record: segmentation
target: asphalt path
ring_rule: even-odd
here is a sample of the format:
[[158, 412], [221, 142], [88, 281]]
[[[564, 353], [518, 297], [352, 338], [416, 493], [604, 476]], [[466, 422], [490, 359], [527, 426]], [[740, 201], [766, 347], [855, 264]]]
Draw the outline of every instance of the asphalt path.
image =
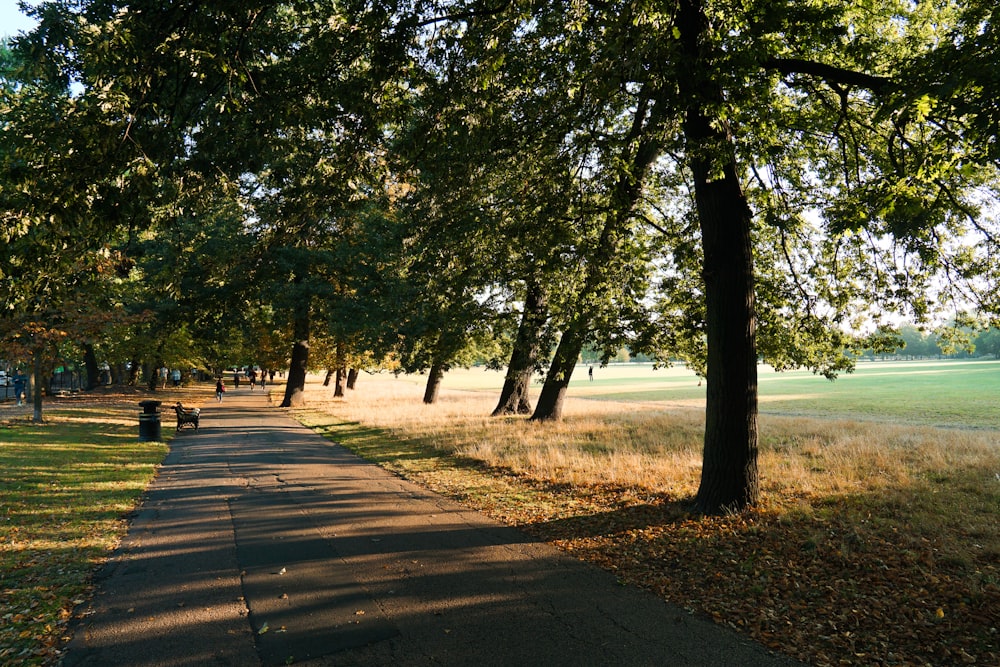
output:
[[[304, 428], [269, 403], [263, 392], [241, 388], [203, 406], [199, 431], [186, 428], [171, 442], [171, 449], [118, 550], [96, 577], [97, 591], [75, 627], [62, 661], [65, 666], [307, 665], [314, 666], [606, 665], [737, 666], [784, 667], [797, 664], [723, 627], [697, 617], [646, 592], [619, 585], [612, 575], [576, 560], [547, 545], [382, 470]], [[163, 429], [174, 427], [173, 415], [164, 412]]]

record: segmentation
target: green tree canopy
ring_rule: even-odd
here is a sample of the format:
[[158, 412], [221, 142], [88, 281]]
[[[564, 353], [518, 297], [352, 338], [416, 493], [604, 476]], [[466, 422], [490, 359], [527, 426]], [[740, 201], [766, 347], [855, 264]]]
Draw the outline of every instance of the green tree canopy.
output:
[[311, 330], [332, 342], [337, 365], [349, 352], [396, 353], [412, 369], [452, 363], [476, 336], [499, 340], [518, 381], [549, 364], [534, 418], [557, 419], [570, 376], [584, 348], [613, 354], [623, 346], [692, 361], [708, 378], [704, 466], [697, 507], [711, 513], [757, 503], [756, 366], [761, 357], [779, 368], [806, 366], [831, 377], [852, 367], [851, 351], [892, 342], [885, 329], [902, 314], [929, 321], [946, 307], [998, 313], [995, 203], [997, 110], [995, 7], [979, 0], [961, 5], [904, 2], [746, 3], [723, 0], [612, 2], [311, 2], [233, 1], [209, 4], [63, 0], [38, 7], [39, 27], [3, 56], [0, 273], [28, 277], [0, 288], [4, 314], [49, 312], [87, 292], [77, 269], [113, 256], [152, 291], [129, 285], [132, 310], [183, 323], [192, 341], [204, 341], [214, 364], [230, 358], [217, 339], [249, 355], [266, 340], [294, 341], [287, 405], [304, 384]]

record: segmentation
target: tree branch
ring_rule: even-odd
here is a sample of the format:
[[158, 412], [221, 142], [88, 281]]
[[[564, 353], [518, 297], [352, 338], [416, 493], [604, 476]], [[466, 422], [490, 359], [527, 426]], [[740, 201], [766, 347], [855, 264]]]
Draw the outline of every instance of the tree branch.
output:
[[877, 94], [883, 91], [892, 83], [891, 79], [808, 60], [792, 58], [771, 58], [764, 61], [763, 65], [765, 69], [777, 71], [785, 75], [804, 74], [818, 77], [830, 84], [848, 85], [867, 89]]
[[448, 23], [464, 21], [482, 16], [488, 17], [498, 15], [508, 8], [513, 4], [508, 0], [503, 0], [495, 7], [486, 7], [479, 9], [472, 9], [454, 13], [432, 16], [416, 23], [416, 28], [423, 28], [428, 26], [446, 22]]

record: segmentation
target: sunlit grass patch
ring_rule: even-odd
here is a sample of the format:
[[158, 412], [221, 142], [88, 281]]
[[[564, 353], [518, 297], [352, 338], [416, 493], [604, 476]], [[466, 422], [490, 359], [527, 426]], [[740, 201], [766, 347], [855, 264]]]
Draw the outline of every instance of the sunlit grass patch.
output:
[[137, 442], [137, 408], [130, 401], [96, 407], [46, 408], [46, 423], [37, 425], [27, 421], [7, 421], [0, 429], [0, 599], [0, 663], [24, 665], [52, 664], [56, 659], [59, 643], [74, 606], [82, 602], [88, 593], [92, 573], [116, 545], [125, 527], [125, 516], [133, 509], [166, 452], [165, 443]]

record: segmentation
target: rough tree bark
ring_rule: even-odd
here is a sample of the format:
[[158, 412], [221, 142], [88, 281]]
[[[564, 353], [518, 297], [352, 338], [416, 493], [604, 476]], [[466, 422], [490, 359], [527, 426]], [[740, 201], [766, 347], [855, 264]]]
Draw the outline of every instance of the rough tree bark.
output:
[[295, 340], [293, 347], [285, 393], [280, 407], [299, 407], [305, 404], [304, 389], [308, 366], [309, 350], [310, 316], [308, 303], [299, 306], [296, 310], [293, 328]]
[[529, 395], [531, 379], [540, 354], [541, 346], [540, 332], [548, 317], [547, 302], [544, 292], [537, 280], [528, 280], [524, 306], [500, 397], [492, 416], [500, 416], [516, 414], [531, 414], [531, 409]]
[[84, 358], [87, 377], [86, 390], [91, 391], [95, 389], [99, 386], [100, 372], [94, 348], [92, 343], [88, 342], [84, 344]]
[[589, 316], [581, 315], [574, 319], [568, 327], [564, 330], [552, 359], [533, 414], [530, 419], [535, 421], [561, 420], [563, 404], [568, 385], [584, 345], [590, 320]]
[[734, 141], [724, 120], [710, 115], [706, 110], [721, 105], [723, 94], [720, 85], [711, 78], [712, 66], [702, 46], [708, 27], [701, 0], [681, 0], [678, 18], [682, 51], [687, 63], [678, 89], [687, 103], [684, 125], [689, 165], [692, 172], [704, 254], [703, 273], [706, 293], [707, 379], [706, 418], [702, 474], [695, 507], [704, 514], [743, 509], [760, 501], [757, 459], [757, 359], [755, 343], [755, 307], [750, 210], [737, 175]]
[[159, 369], [163, 367], [164, 363], [160, 361], [154, 364], [145, 364], [143, 371], [145, 373], [147, 388], [151, 391], [156, 391], [160, 380], [160, 376]]
[[348, 372], [347, 385], [347, 389], [351, 390], [355, 389], [359, 373], [358, 369], [351, 368]]
[[443, 377], [446, 369], [444, 364], [438, 363], [433, 363], [429, 371], [428, 378], [423, 399], [424, 404], [432, 404], [436, 402]]
[[131, 360], [131, 366], [128, 373], [128, 377], [127, 382], [129, 386], [137, 386], [140, 370], [140, 362], [136, 359]]
[[338, 397], [343, 398], [346, 393], [347, 371], [346, 366], [346, 352], [344, 343], [339, 341], [336, 345], [336, 375], [334, 397]]

